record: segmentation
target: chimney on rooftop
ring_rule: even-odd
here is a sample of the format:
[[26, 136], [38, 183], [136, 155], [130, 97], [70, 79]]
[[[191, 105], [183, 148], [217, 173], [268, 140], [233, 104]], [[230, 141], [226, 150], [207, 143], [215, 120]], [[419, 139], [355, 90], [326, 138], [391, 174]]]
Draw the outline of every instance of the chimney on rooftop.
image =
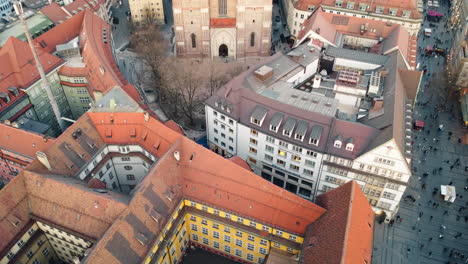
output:
[[48, 170], [52, 170], [50, 163], [46, 154], [43, 152], [38, 151], [37, 153], [36, 151], [36, 155], [38, 159]]
[[8, 119], [4, 121], [4, 124], [10, 126], [11, 124], [11, 123]]
[[144, 114], [144, 118], [145, 122], [148, 122], [149, 120], [149, 113], [145, 111]]
[[17, 122], [12, 122], [11, 125], [16, 128], [19, 128], [19, 126]]

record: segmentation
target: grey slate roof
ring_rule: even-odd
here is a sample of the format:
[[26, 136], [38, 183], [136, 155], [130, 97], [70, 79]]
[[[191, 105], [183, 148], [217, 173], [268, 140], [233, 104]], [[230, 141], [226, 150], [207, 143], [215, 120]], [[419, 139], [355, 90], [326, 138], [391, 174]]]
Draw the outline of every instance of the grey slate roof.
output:
[[387, 57], [382, 55], [354, 50], [340, 48], [336, 48], [330, 45], [327, 49], [325, 53], [330, 56], [347, 59], [364, 62], [374, 64], [380, 65], [384, 65], [387, 61]]
[[310, 133], [310, 138], [313, 139], [320, 140], [320, 139], [323, 129], [324, 128], [318, 125], [314, 125], [312, 128], [311, 135]]
[[291, 132], [292, 132], [297, 122], [297, 119], [290, 117], [286, 120], [286, 121], [283, 127], [283, 131], [284, 130]]
[[250, 117], [258, 120], [262, 120], [264, 118], [268, 111], [265, 107], [258, 105], [257, 105], [254, 109]]
[[270, 125], [276, 127], [278, 127], [281, 123], [284, 117], [284, 115], [278, 112], [276, 113], [272, 116], [272, 117], [270, 121]]
[[304, 136], [306, 133], [308, 129], [308, 125], [309, 126], [307, 122], [303, 121], [299, 121], [296, 129], [296, 134]]

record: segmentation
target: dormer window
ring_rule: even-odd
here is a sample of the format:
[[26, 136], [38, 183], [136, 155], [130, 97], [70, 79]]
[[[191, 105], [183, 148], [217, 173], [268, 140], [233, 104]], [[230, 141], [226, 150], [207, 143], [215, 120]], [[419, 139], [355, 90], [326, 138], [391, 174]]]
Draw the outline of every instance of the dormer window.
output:
[[397, 14], [398, 9], [392, 8], [390, 8], [389, 11], [389, 15], [396, 16]]
[[303, 121], [299, 121], [295, 132], [295, 139], [298, 140], [303, 141], [304, 138], [309, 126], [307, 122]]
[[19, 91], [17, 87], [10, 87], [9, 86], [8, 91], [10, 91], [15, 97], [19, 95]]
[[294, 118], [289, 117], [286, 121], [283, 127], [283, 135], [286, 136], [290, 137], [296, 125], [297, 120]]
[[359, 4], [359, 10], [362, 11], [366, 11], [367, 9], [367, 4]]
[[312, 128], [309, 139], [309, 144], [311, 144], [317, 146], [319, 145], [320, 140], [323, 128], [321, 126], [315, 125]]
[[382, 14], [384, 10], [384, 7], [380, 6], [377, 6], [375, 12], [375, 13], [380, 14]]
[[406, 18], [410, 18], [411, 14], [411, 11], [405, 10], [404, 12], [403, 10], [402, 17]]
[[335, 2], [335, 6], [338, 7], [342, 7], [342, 0], [338, 0]]
[[342, 146], [342, 138], [339, 134], [335, 139], [334, 143], [334, 147], [337, 148], [341, 148]]
[[348, 2], [347, 5], [347, 9], [354, 9], [354, 2]]
[[10, 101], [10, 95], [9, 97], [8, 93], [2, 92], [0, 92], [0, 98], [4, 100], [3, 101], [6, 103], [9, 103]]
[[272, 117], [270, 121], [270, 130], [276, 133], [278, 130], [281, 124], [284, 117], [284, 115], [280, 113], [275, 113]]
[[354, 142], [353, 138], [349, 138], [348, 140], [347, 138], [346, 145], [345, 149], [348, 151], [353, 151], [354, 147]]
[[310, 138], [309, 143], [310, 144], [317, 146], [318, 146], [319, 142], [319, 140], [317, 139]]
[[268, 112], [268, 111], [265, 107], [257, 105], [253, 111], [250, 117], [250, 122], [253, 124], [260, 126], [262, 126], [264, 120]]

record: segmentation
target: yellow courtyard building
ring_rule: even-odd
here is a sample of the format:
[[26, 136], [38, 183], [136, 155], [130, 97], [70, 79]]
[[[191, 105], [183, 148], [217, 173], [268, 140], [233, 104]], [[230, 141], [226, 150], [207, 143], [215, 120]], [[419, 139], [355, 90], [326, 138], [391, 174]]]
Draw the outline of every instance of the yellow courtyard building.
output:
[[164, 24], [165, 20], [163, 4], [163, 0], [129, 0], [129, 3], [131, 15], [131, 20], [136, 23], [151, 23]]

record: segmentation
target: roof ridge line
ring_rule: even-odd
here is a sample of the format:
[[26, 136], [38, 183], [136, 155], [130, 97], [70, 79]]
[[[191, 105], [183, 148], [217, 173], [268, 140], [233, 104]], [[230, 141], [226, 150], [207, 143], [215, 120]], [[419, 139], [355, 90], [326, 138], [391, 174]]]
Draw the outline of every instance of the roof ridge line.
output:
[[347, 239], [348, 241], [349, 232], [350, 228], [351, 216], [352, 208], [354, 200], [354, 196], [356, 189], [355, 190], [356, 186], [355, 181], [351, 180], [351, 188], [350, 197], [347, 215], [346, 225], [345, 230], [345, 234], [343, 244], [342, 252], [341, 263], [344, 264], [344, 257], [346, 253]]

